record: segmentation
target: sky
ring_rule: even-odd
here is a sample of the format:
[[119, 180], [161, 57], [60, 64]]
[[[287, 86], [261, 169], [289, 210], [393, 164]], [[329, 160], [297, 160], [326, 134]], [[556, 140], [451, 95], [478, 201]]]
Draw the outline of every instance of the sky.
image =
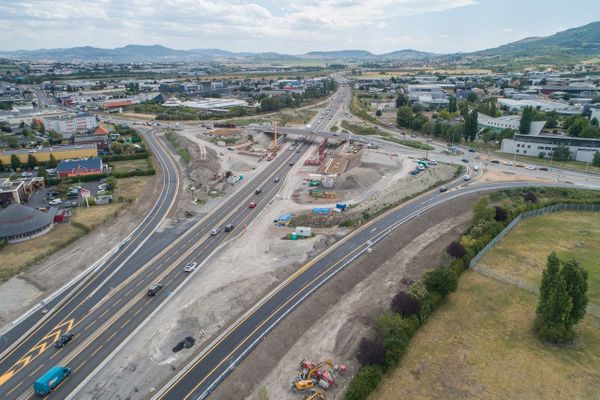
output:
[[543, 36], [600, 19], [600, 1], [594, 0], [295, 0], [0, 0], [0, 50], [7, 50], [89, 46], [113, 48], [131, 44], [153, 45], [158, 44], [177, 49], [218, 48], [231, 51], [276, 52], [290, 54], [299, 54], [315, 50], [362, 49], [378, 54], [408, 48], [439, 53], [465, 52], [494, 47], [530, 36]]

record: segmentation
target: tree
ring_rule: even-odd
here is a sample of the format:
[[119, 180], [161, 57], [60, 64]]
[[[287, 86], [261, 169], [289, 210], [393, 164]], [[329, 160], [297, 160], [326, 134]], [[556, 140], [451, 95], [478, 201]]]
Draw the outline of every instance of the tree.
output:
[[592, 165], [596, 167], [600, 167], [600, 151], [597, 151], [594, 155], [592, 163]]
[[421, 303], [419, 299], [408, 293], [401, 291], [395, 295], [392, 299], [391, 304], [391, 310], [405, 317], [413, 315], [419, 315], [421, 308]]
[[523, 109], [520, 121], [519, 128], [519, 133], [523, 135], [527, 135], [530, 133], [531, 123], [535, 114], [533, 107], [528, 106]]
[[28, 155], [27, 165], [29, 169], [33, 169], [38, 164], [36, 158], [31, 154]]
[[360, 342], [358, 347], [357, 354], [357, 358], [361, 366], [368, 365], [383, 365], [385, 361], [385, 349], [383, 345], [379, 340], [375, 340], [367, 338], [363, 338]]
[[399, 108], [403, 106], [408, 104], [408, 97], [403, 94], [398, 94], [398, 96], [396, 99], [396, 104], [395, 102], [396, 108]]
[[584, 131], [588, 126], [589, 124], [588, 120], [584, 117], [576, 117], [568, 127], [567, 129], [569, 133], [570, 136], [578, 137], [581, 136]]
[[540, 294], [536, 313], [535, 328], [541, 338], [555, 343], [573, 340], [574, 334], [572, 327], [584, 317], [588, 303], [587, 292], [587, 272], [574, 260], [562, 262], [553, 251], [548, 257], [540, 286]]
[[564, 145], [560, 145], [556, 147], [555, 147], [552, 153], [552, 160], [563, 161], [568, 161], [572, 159], [571, 151], [570, 151], [569, 147], [568, 147]]
[[476, 93], [474, 92], [470, 92], [467, 96], [467, 101], [471, 103], [475, 103], [477, 101], [478, 97]]
[[411, 107], [410, 107], [406, 105], [400, 107], [397, 112], [397, 125], [400, 127], [410, 128], [412, 123], [413, 117], [413, 113]]
[[476, 137], [478, 129], [478, 113], [474, 110], [470, 110], [472, 111], [467, 112], [465, 116], [465, 122], [463, 135], [465, 139], [465, 141], [469, 140], [474, 141]]
[[456, 97], [452, 96], [450, 97], [449, 98], [449, 103], [448, 110], [450, 113], [454, 113], [458, 110], [457, 101]]
[[465, 256], [466, 252], [466, 250], [462, 244], [457, 241], [453, 241], [447, 246], [446, 250], [447, 254], [456, 259], [459, 259]]
[[505, 221], [508, 219], [508, 214], [506, 210], [503, 207], [499, 206], [494, 206], [495, 210], [495, 220], [500, 222]]
[[381, 109], [377, 109], [375, 115], [379, 117], [380, 115], [381, 117], [382, 113]]
[[58, 162], [54, 155], [51, 152], [49, 160], [47, 163], [47, 167], [50, 168], [56, 168], [58, 164]]
[[47, 184], [49, 177], [49, 175], [45, 167], [41, 166], [40, 166], [38, 170], [37, 175], [39, 177], [43, 177], [44, 179], [45, 184]]
[[599, 126], [599, 122], [597, 118], [595, 117], [591, 119], [590, 124], [591, 125], [597, 127]]
[[18, 169], [21, 167], [21, 163], [17, 156], [14, 154], [12, 154], [11, 157], [11, 168], [16, 171]]
[[537, 203], [538, 201], [536, 194], [530, 191], [528, 191], [524, 196], [524, 201], [532, 203]]
[[446, 297], [449, 293], [453, 292], [457, 289], [458, 281], [457, 275], [454, 270], [443, 268], [437, 268], [428, 272], [425, 276], [424, 283], [427, 290], [437, 293], [442, 297]]
[[489, 198], [483, 197], [473, 206], [473, 223], [475, 224], [481, 221], [490, 221], [494, 220], [495, 214], [495, 209], [490, 206]]

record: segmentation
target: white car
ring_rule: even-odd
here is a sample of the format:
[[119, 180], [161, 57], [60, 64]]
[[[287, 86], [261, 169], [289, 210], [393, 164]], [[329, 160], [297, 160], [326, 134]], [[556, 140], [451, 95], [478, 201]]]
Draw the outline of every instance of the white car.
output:
[[62, 200], [60, 199], [54, 199], [49, 202], [49, 205], [58, 205], [62, 203]]
[[184, 272], [191, 272], [195, 270], [197, 266], [197, 262], [193, 261], [189, 261], [184, 268]]
[[469, 176], [468, 174], [464, 176], [463, 179], [465, 181], [470, 181], [471, 179], [470, 174]]
[[536, 168], [535, 166], [531, 165], [526, 165], [526, 166], [525, 168], [529, 170], [535, 170]]
[[215, 236], [219, 234], [220, 230], [221, 229], [217, 228], [212, 230], [211, 229], [210, 236]]
[[504, 164], [504, 165], [511, 166], [513, 165], [513, 162], [509, 161], [505, 161]]

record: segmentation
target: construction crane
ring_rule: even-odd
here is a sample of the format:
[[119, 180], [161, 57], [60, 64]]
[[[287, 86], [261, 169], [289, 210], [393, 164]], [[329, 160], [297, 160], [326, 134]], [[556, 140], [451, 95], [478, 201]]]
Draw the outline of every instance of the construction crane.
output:
[[278, 152], [280, 148], [278, 141], [277, 124], [276, 120], [273, 124], [274, 132], [274, 137], [273, 148], [273, 152]]

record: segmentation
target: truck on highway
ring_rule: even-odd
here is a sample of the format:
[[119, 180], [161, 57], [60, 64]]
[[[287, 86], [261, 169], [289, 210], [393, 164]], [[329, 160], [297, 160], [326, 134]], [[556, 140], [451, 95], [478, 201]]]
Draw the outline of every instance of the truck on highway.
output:
[[53, 390], [64, 380], [71, 374], [71, 369], [67, 367], [63, 367], [58, 365], [53, 367], [49, 370], [43, 375], [34, 382], [34, 390], [36, 394], [43, 397], [49, 394]]

